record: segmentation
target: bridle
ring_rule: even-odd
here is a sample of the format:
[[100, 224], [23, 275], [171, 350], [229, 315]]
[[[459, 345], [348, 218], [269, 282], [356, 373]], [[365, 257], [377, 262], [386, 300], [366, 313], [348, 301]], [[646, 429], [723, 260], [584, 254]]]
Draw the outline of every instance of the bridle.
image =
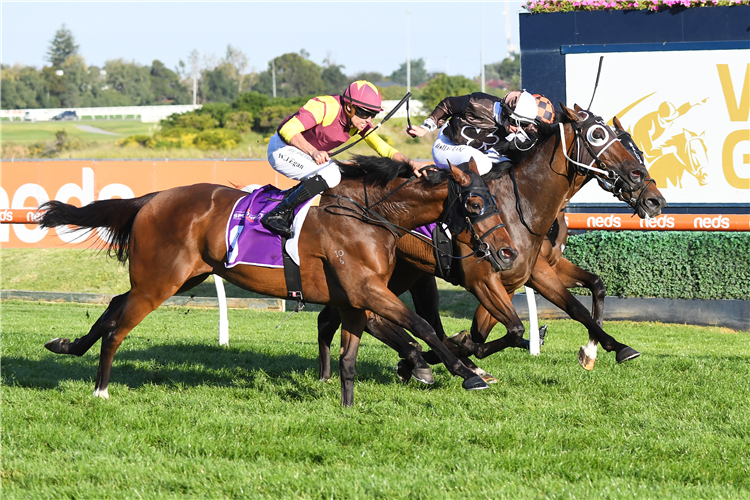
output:
[[[462, 186], [452, 178], [448, 178], [448, 195], [442, 212], [437, 222], [445, 225], [452, 234], [458, 234], [466, 230], [470, 231], [473, 252], [465, 257], [452, 257], [460, 259], [476, 256], [480, 260], [484, 259], [490, 262], [494, 268], [501, 268], [496, 255], [485, 240], [488, 236], [498, 229], [505, 227], [504, 223], [500, 222], [480, 236], [474, 226], [480, 222], [494, 215], [499, 215], [499, 210], [489, 189], [480, 177], [482, 185], [478, 185], [476, 180], [468, 186]], [[329, 194], [322, 195], [337, 199], [337, 205], [333, 206], [329, 205], [324, 208], [327, 213], [352, 217], [368, 223], [382, 226], [386, 228], [398, 239], [410, 230], [391, 222], [373, 210], [378, 205], [385, 201], [399, 190], [417, 178], [411, 175], [407, 180], [374, 204], [369, 204], [365, 179], [363, 179], [365, 206], [346, 196]], [[478, 197], [483, 200], [483, 208], [478, 214], [469, 209], [469, 198]], [[356, 206], [353, 208], [342, 204], [342, 200]]]

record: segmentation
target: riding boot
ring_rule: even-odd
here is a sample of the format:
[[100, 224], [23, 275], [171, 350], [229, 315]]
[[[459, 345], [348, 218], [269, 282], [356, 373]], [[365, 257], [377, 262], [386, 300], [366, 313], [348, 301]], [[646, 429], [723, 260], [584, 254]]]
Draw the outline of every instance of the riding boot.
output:
[[260, 221], [264, 227], [287, 238], [291, 238], [295, 235], [291, 227], [295, 209], [313, 197], [324, 192], [329, 187], [324, 179], [318, 174], [301, 182], [296, 186], [286, 192], [284, 197], [280, 203], [272, 210], [263, 216]]

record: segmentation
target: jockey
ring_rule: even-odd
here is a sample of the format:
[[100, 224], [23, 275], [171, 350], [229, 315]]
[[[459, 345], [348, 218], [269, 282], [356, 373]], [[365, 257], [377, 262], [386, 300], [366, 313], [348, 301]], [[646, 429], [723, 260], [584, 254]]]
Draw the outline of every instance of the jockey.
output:
[[270, 140], [268, 148], [268, 159], [273, 169], [289, 178], [302, 181], [295, 187], [287, 191], [284, 198], [278, 206], [261, 218], [263, 226], [288, 238], [294, 237], [291, 225], [295, 209], [309, 199], [339, 184], [341, 177], [338, 165], [329, 157], [329, 152], [345, 143], [356, 134], [363, 136], [365, 141], [378, 155], [409, 164], [418, 178], [422, 174], [418, 171], [427, 164], [411, 160], [386, 143], [374, 132], [368, 133], [372, 128], [372, 119], [382, 110], [380, 94], [374, 85], [363, 80], [353, 82], [340, 96], [324, 96], [311, 99], [293, 115], [282, 122], [276, 133]]
[[413, 137], [421, 137], [430, 132], [442, 127], [432, 149], [433, 158], [436, 166], [447, 169], [449, 160], [454, 165], [466, 162], [473, 157], [476, 161], [479, 172], [483, 175], [492, 169], [493, 164], [509, 161], [503, 154], [510, 150], [524, 151], [534, 146], [538, 124], [552, 124], [555, 117], [555, 110], [548, 98], [537, 94], [533, 95], [525, 91], [512, 91], [502, 98], [479, 92], [457, 97], [448, 97], [441, 101], [421, 126], [408, 128], [407, 133]]

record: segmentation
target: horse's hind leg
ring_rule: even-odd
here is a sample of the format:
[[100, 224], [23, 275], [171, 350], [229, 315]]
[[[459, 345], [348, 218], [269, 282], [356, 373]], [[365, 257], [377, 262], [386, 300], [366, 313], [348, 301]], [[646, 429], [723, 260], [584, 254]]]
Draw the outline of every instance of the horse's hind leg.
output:
[[342, 343], [342, 354], [340, 360], [341, 386], [341, 405], [348, 407], [353, 405], [353, 386], [356, 373], [356, 359], [362, 333], [367, 319], [365, 311], [351, 308], [340, 310], [342, 325], [342, 331], [341, 335]]
[[88, 334], [72, 342], [67, 338], [56, 338], [49, 341], [43, 346], [55, 354], [68, 354], [81, 356], [87, 352], [93, 345], [97, 341], [104, 335], [114, 330], [118, 318], [126, 301], [129, 292], [113, 298], [107, 308], [97, 320], [91, 328]]
[[318, 314], [318, 334], [319, 356], [319, 381], [325, 381], [330, 380], [331, 374], [331, 360], [330, 347], [334, 336], [338, 328], [341, 324], [341, 318], [339, 309], [332, 306], [327, 306]]
[[121, 313], [114, 328], [103, 335], [101, 349], [99, 366], [95, 385], [94, 396], [108, 398], [108, 384], [114, 355], [127, 334], [144, 319], [147, 315], [158, 307], [168, 296], [159, 300], [131, 290]]

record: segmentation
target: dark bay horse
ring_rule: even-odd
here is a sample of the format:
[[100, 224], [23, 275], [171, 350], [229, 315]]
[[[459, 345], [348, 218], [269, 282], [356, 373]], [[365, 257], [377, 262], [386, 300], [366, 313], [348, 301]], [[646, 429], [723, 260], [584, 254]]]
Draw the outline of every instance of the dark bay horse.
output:
[[[302, 285], [307, 302], [337, 305], [341, 309], [342, 329], [348, 335], [341, 362], [341, 398], [343, 406], [353, 405], [353, 385], [357, 352], [367, 310], [374, 311], [425, 341], [444, 361], [450, 372], [464, 379], [463, 387], [468, 390], [487, 388], [486, 382], [461, 363], [442, 343], [428, 323], [406, 307], [386, 286], [394, 268], [398, 226], [408, 230], [436, 221], [442, 215], [457, 224], [460, 239], [490, 261], [495, 271], [510, 267], [516, 254], [485, 183], [477, 173], [452, 167], [446, 171], [430, 171], [418, 179], [395, 177], [412, 175], [409, 166], [386, 159], [378, 164], [363, 166], [353, 165], [345, 169], [345, 178], [338, 188], [327, 191], [318, 207], [311, 208], [300, 235], [299, 251]], [[74, 341], [56, 338], [44, 345], [54, 353], [81, 355], [101, 337], [102, 345], [94, 395], [106, 398], [114, 354], [127, 334], [151, 312], [175, 293], [191, 289], [213, 273], [242, 288], [267, 295], [286, 298], [287, 292], [283, 269], [248, 266], [225, 267], [227, 252], [224, 233], [231, 209], [244, 192], [219, 185], [200, 184], [154, 193], [135, 199], [100, 200], [81, 208], [55, 201], [42, 205], [41, 227], [71, 226], [86, 229], [105, 228], [110, 234], [109, 250], [122, 262], [129, 261], [131, 291], [115, 297], [87, 335]], [[344, 189], [347, 197], [337, 196]]]
[[[646, 187], [640, 180], [646, 178], [645, 168], [615, 139], [614, 134], [600, 119], [578, 108], [575, 112], [563, 106], [568, 122], [561, 131], [561, 135], [552, 132], [542, 145], [521, 161], [515, 174], [498, 178], [491, 173], [485, 177], [498, 202], [499, 208], [519, 251], [518, 267], [500, 274], [509, 298], [498, 302], [505, 306], [501, 311], [490, 313], [481, 303], [472, 326], [472, 336], [464, 335], [454, 339], [470, 352], [483, 357], [504, 348], [517, 345], [524, 331], [523, 325], [513, 309], [509, 297], [534, 274], [539, 285], [540, 293], [587, 326], [592, 337], [606, 341], [605, 348], [616, 351], [618, 361], [623, 362], [638, 356], [638, 352], [608, 336], [569, 292], [558, 277], [548, 275], [544, 259], [537, 259], [548, 229], [569, 199], [594, 173], [603, 188], [629, 198]], [[420, 289], [425, 280], [418, 280], [419, 287], [412, 289], [416, 309], [443, 335], [431, 289]], [[594, 160], [593, 155], [610, 170], [616, 174], [614, 181], [609, 174], [583, 170], [565, 156], [564, 150], [573, 154], [578, 142], [577, 150], [581, 152], [578, 162]], [[638, 211], [643, 215], [659, 212], [664, 203], [663, 197], [657, 192], [638, 197]], [[508, 335], [493, 343], [482, 345], [491, 329], [500, 320], [508, 329]], [[323, 317], [319, 322], [319, 343], [330, 342], [329, 338], [337, 325], [329, 324], [329, 318]], [[374, 334], [379, 338], [390, 334], [393, 327], [380, 327], [381, 321], [372, 321], [371, 328], [382, 328]], [[433, 364], [435, 359], [427, 352], [425, 358]], [[400, 376], [405, 377], [409, 372], [400, 368]], [[406, 361], [412, 359], [399, 350]], [[529, 205], [522, 207], [524, 201]]]

